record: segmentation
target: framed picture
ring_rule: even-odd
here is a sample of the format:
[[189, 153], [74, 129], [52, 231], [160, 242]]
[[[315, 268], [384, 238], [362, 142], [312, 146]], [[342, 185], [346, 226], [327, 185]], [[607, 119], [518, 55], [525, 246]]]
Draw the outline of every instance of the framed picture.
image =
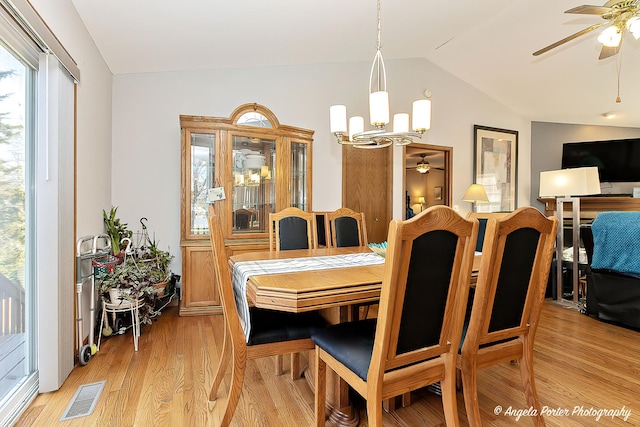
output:
[[476, 204], [477, 210], [493, 212], [500, 211], [514, 211], [517, 206], [517, 159], [518, 135], [517, 131], [474, 125], [474, 182], [484, 186], [489, 198], [489, 204]]
[[442, 200], [442, 195], [443, 187], [441, 186], [437, 186], [435, 187], [434, 188], [434, 200]]

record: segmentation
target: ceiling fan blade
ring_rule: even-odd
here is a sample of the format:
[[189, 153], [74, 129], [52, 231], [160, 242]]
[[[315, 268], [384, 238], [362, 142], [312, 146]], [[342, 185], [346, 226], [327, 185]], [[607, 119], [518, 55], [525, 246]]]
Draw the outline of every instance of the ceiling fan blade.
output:
[[613, 11], [612, 7], [599, 6], [585, 5], [581, 5], [568, 10], [563, 13], [579, 14], [600, 15]]
[[599, 61], [600, 60], [616, 55], [619, 51], [621, 46], [621, 43], [619, 46], [615, 47], [611, 47], [603, 46], [600, 53], [599, 57]]
[[606, 21], [601, 23], [595, 24], [578, 32], [571, 35], [548, 46], [533, 53], [533, 56], [537, 56], [547, 52], [550, 50], [579, 37], [596, 29], [607, 23]]

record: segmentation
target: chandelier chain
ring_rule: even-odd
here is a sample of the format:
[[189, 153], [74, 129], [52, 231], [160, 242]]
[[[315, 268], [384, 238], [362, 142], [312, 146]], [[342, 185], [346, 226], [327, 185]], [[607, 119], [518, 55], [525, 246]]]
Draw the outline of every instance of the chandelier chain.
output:
[[381, 4], [380, 0], [378, 0], [377, 3], [377, 37], [376, 50], [380, 50], [382, 46], [381, 39]]

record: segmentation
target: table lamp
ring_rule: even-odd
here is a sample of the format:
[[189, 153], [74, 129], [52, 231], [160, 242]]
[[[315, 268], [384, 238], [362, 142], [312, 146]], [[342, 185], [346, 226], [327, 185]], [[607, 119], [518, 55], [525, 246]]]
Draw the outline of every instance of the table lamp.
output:
[[580, 198], [574, 196], [581, 196], [592, 195], [601, 193], [599, 176], [597, 167], [584, 167], [540, 172], [540, 197], [556, 197], [556, 215], [559, 221], [557, 234], [556, 253], [557, 300], [561, 302], [563, 293], [562, 274], [562, 258], [564, 242], [564, 213], [564, 203], [572, 203], [572, 229], [573, 251], [573, 303], [578, 304], [578, 268], [579, 250]]
[[476, 210], [474, 208], [476, 203], [490, 203], [485, 189], [483, 185], [479, 184], [471, 184], [467, 189], [462, 199], [463, 201], [472, 202], [472, 210]]
[[421, 208], [420, 210], [422, 213], [423, 209], [423, 205], [427, 202], [425, 202], [425, 198], [422, 196], [421, 195], [418, 199], [418, 203], [419, 203]]

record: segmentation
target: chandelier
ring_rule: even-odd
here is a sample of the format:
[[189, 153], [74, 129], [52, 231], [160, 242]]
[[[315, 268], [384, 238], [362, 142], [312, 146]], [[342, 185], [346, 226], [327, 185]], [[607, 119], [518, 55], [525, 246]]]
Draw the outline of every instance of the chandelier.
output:
[[335, 105], [330, 107], [330, 128], [340, 144], [351, 145], [357, 148], [378, 148], [387, 147], [394, 143], [398, 145], [406, 145], [421, 137], [426, 130], [430, 129], [431, 115], [431, 101], [427, 99], [418, 100], [413, 102], [412, 119], [412, 131], [409, 131], [409, 113], [399, 113], [394, 115], [392, 131], [387, 131], [386, 126], [389, 122], [389, 98], [386, 86], [386, 74], [384, 62], [381, 51], [381, 15], [380, 0], [377, 0], [377, 35], [376, 52], [371, 69], [369, 81], [369, 99], [370, 121], [375, 130], [364, 131], [364, 118], [360, 116], [354, 116], [349, 119], [349, 127], [347, 131], [346, 105]]
[[417, 165], [416, 169], [418, 173], [424, 174], [428, 173], [430, 170], [430, 166], [428, 162], [425, 162], [425, 155], [421, 153], [421, 161], [418, 162]]

